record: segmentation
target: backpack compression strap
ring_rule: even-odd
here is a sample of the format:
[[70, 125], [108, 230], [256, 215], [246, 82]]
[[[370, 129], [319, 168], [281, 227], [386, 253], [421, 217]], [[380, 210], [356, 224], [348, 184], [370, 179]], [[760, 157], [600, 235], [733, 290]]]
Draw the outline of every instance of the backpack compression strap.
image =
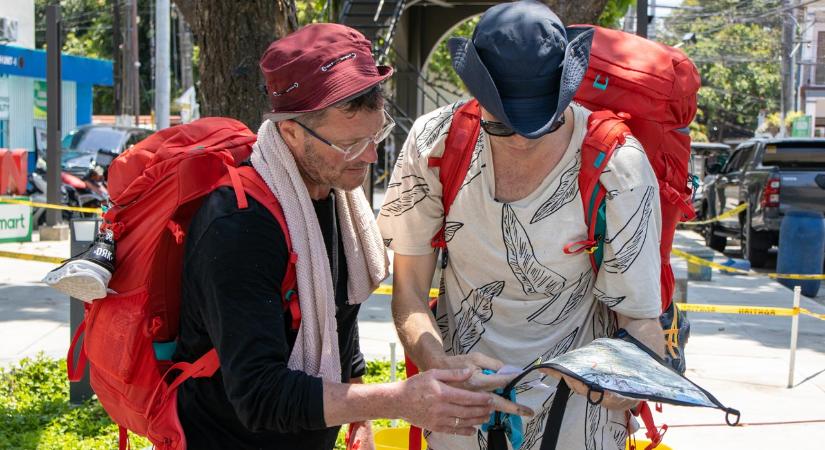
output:
[[476, 100], [471, 100], [462, 105], [455, 113], [448, 132], [444, 151], [441, 157], [428, 157], [428, 168], [439, 167], [439, 177], [442, 187], [442, 203], [444, 211], [443, 225], [433, 238], [430, 244], [435, 248], [440, 248], [446, 251], [446, 244], [445, 231], [447, 215], [468, 171], [472, 159], [472, 155], [480, 130], [480, 106]]

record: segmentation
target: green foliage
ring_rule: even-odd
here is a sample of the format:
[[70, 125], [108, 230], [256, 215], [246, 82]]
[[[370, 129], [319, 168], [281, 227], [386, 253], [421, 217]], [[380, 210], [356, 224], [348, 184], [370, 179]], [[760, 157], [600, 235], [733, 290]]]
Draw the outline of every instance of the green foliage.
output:
[[460, 78], [455, 72], [452, 67], [450, 54], [447, 46], [447, 42], [450, 38], [457, 37], [463, 37], [468, 38], [472, 36], [473, 31], [481, 16], [476, 16], [466, 20], [458, 25], [446, 36], [442, 40], [437, 46], [429, 58], [426, 72], [427, 76], [431, 83], [437, 87], [450, 91], [455, 91], [457, 88], [466, 93], [464, 85]]
[[635, 0], [609, 0], [606, 5], [599, 19], [599, 25], [610, 28], [617, 28], [619, 24], [620, 19], [627, 13], [628, 9], [631, 5], [635, 4]]
[[[779, 112], [775, 112], [768, 115], [762, 125], [755, 131], [759, 134], [768, 133], [777, 137], [782, 131], [780, 127], [781, 122], [781, 116]], [[790, 137], [793, 123], [796, 119], [805, 115], [803, 112], [797, 111], [787, 112], [784, 122], [784, 130], [786, 135]]]
[[[325, 0], [296, 0], [295, 2], [298, 22], [299, 26], [302, 26], [313, 23], [328, 22], [333, 13], [327, 9], [333, 6], [333, 2]], [[337, 21], [333, 16], [333, 22]]]
[[[92, 399], [77, 407], [68, 404], [69, 385], [66, 375], [66, 360], [53, 360], [40, 355], [34, 359], [23, 359], [17, 364], [5, 369], [0, 368], [0, 448], [53, 450], [62, 449], [109, 449], [117, 447], [118, 428], [108, 417], [96, 399]], [[142, 448], [150, 444], [146, 439], [133, 435], [130, 437], [133, 448]]]
[[[0, 368], [0, 448], [17, 449], [60, 450], [71, 449], [106, 450], [117, 447], [118, 429], [94, 397], [76, 408], [68, 403], [69, 385], [66, 375], [66, 361], [51, 359], [41, 355], [33, 359], [25, 359], [6, 369]], [[386, 361], [369, 361], [366, 365], [366, 372], [363, 378], [364, 383], [385, 383], [390, 381], [390, 363]], [[131, 448], [143, 448], [151, 444], [144, 438], [130, 433]], [[391, 421], [386, 419], [373, 420], [373, 430], [391, 427]], [[335, 448], [343, 450], [346, 427], [342, 427]], [[404, 362], [400, 362], [397, 367], [397, 380], [406, 379]], [[407, 426], [406, 422], [400, 421], [398, 426]]]
[[[728, 137], [752, 135], [760, 110], [775, 110], [779, 108], [780, 78], [780, 59], [781, 25], [777, 2], [770, 0], [754, 0], [750, 2], [739, 2], [735, 0], [685, 0], [683, 6], [695, 8], [691, 10], [676, 10], [666, 22], [666, 43], [673, 45], [683, 43], [682, 48], [696, 63], [702, 78], [702, 87], [699, 93], [699, 106], [705, 112], [701, 123], [706, 126], [711, 140], [718, 141]], [[696, 42], [682, 42], [682, 37], [689, 33], [694, 33]]]

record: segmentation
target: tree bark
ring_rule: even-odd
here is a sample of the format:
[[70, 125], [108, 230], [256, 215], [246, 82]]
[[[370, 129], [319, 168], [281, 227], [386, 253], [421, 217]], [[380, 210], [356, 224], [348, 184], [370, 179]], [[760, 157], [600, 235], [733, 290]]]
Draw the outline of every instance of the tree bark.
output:
[[198, 89], [201, 116], [228, 116], [240, 120], [254, 131], [260, 125], [262, 114], [270, 108], [264, 87], [264, 81], [258, 66], [258, 61], [271, 42], [297, 29], [294, 0], [174, 0], [191, 28], [200, 51]]
[[596, 24], [606, 5], [609, 0], [582, 0], [576, 1], [554, 0], [543, 0], [559, 17], [565, 25], [582, 24]]

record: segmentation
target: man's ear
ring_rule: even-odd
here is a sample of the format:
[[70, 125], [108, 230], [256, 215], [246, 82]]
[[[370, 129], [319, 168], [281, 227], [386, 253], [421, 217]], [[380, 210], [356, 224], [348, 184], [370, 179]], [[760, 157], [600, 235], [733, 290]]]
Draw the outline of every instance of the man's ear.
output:
[[290, 149], [300, 148], [303, 141], [303, 130], [293, 121], [288, 120], [279, 122], [276, 124], [279, 130], [281, 136]]

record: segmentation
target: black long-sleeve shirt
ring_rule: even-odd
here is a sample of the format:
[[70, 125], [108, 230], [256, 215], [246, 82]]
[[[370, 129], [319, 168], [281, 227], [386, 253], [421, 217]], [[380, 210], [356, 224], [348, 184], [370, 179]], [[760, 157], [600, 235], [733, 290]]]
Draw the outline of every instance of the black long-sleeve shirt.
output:
[[[286, 367], [296, 335], [289, 329], [290, 317], [282, 309], [280, 289], [287, 262], [287, 247], [282, 230], [267, 209], [250, 197], [248, 209], [238, 210], [234, 191], [222, 187], [208, 197], [192, 221], [187, 237], [182, 284], [181, 324], [175, 361], [194, 361], [213, 347], [217, 349], [221, 366], [213, 377], [187, 380], [178, 392], [178, 410], [189, 449], [332, 449], [339, 427], [325, 428], [321, 379]], [[343, 382], [363, 375], [364, 363], [358, 344], [357, 317], [359, 306], [347, 305], [347, 268], [335, 212], [333, 195], [314, 203], [330, 260], [335, 291], [337, 323]]]

